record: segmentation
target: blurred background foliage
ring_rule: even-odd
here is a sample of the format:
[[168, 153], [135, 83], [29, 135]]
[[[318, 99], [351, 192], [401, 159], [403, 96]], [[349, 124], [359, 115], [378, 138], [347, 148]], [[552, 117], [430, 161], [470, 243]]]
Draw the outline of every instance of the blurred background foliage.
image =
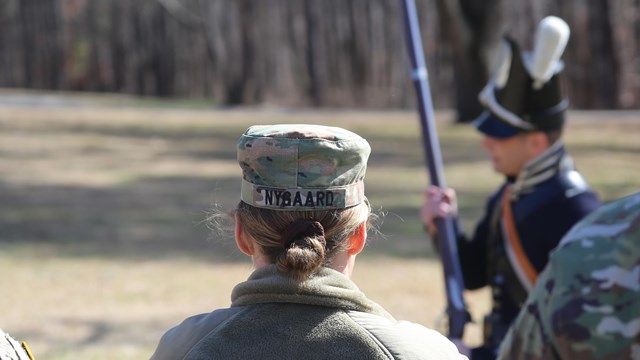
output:
[[[380, 108], [408, 108], [414, 105], [415, 98], [409, 79], [409, 63], [404, 45], [400, 2], [396, 0], [115, 0], [101, 1], [79, 0], [0, 0], [0, 87], [121, 93], [150, 96], [205, 99], [219, 105], [254, 105]], [[549, 0], [484, 0], [417, 0], [435, 107], [456, 109], [458, 121], [469, 121], [478, 114], [477, 94], [486, 81], [495, 47], [502, 35], [509, 34], [530, 50], [535, 26], [546, 15], [559, 15], [569, 23], [572, 33], [564, 58], [567, 64], [566, 88], [573, 107], [583, 109], [632, 109], [640, 107], [640, 0], [569, 0], [560, 2]]]

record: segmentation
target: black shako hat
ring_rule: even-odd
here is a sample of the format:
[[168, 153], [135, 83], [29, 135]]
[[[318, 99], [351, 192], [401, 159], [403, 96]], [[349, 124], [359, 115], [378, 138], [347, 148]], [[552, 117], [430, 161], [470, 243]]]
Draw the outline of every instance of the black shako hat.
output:
[[566, 46], [570, 31], [568, 25], [558, 17], [550, 16], [543, 19], [539, 24], [535, 38], [534, 52], [522, 54], [516, 42], [507, 37], [503, 45], [497, 68], [493, 76], [479, 95], [479, 100], [486, 110], [472, 123], [478, 130], [486, 135], [497, 138], [507, 138], [523, 132], [536, 131], [548, 131], [560, 129], [564, 124], [568, 100], [562, 96], [559, 76], [563, 68], [563, 63], [560, 58]]

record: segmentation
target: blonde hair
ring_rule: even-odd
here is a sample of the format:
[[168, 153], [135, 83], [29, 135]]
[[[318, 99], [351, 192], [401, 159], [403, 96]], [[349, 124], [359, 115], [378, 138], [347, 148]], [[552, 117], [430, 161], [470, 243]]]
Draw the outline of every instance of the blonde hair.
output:
[[[362, 223], [366, 222], [368, 230], [370, 226], [371, 209], [367, 200], [358, 205], [345, 209], [318, 211], [282, 211], [259, 208], [240, 202], [234, 212], [244, 231], [251, 236], [271, 262], [277, 265], [279, 271], [298, 279], [305, 279], [322, 267], [329, 265], [334, 255], [348, 250], [348, 240], [357, 230]], [[307, 220], [319, 222], [324, 230], [324, 236], [316, 234], [299, 234], [293, 238], [291, 244], [287, 246], [281, 245], [281, 236], [288, 231], [289, 226], [297, 220]]]

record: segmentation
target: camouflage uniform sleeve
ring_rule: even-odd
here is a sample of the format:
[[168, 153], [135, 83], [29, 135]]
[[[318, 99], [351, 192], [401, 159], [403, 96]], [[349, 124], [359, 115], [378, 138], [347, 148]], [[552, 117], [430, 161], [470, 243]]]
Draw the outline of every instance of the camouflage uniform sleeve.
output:
[[578, 224], [563, 238], [558, 248], [552, 252], [549, 264], [542, 274], [501, 347], [499, 359], [640, 359], [640, 192], [601, 207]]

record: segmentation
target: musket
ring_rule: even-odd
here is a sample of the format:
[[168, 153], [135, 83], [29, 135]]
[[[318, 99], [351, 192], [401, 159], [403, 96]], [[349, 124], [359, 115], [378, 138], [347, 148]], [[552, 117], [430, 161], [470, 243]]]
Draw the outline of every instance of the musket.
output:
[[[415, 86], [426, 162], [431, 183], [435, 186], [444, 189], [445, 185], [441, 154], [435, 124], [431, 95], [428, 80], [428, 74], [423, 51], [419, 24], [414, 0], [402, 0], [403, 4], [405, 29], [405, 37], [412, 65], [412, 79]], [[463, 299], [464, 284], [457, 251], [457, 246], [453, 218], [436, 218], [437, 238], [444, 276], [447, 299], [448, 337], [454, 339], [462, 339], [465, 324], [469, 321], [469, 314]]]

